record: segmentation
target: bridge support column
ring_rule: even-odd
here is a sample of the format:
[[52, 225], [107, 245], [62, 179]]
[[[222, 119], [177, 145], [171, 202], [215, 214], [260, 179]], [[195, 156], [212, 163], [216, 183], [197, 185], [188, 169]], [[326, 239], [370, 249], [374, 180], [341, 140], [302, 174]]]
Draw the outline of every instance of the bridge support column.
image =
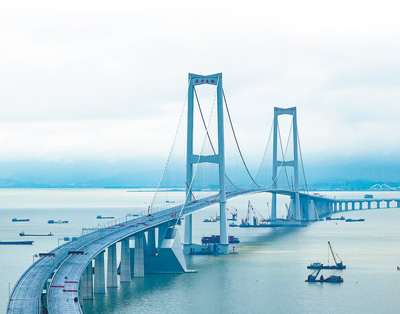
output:
[[126, 238], [121, 241], [121, 253], [120, 274], [120, 282], [130, 282], [131, 280], [130, 258], [129, 238]]
[[140, 277], [144, 277], [144, 242], [145, 238], [144, 236], [144, 232], [139, 232], [139, 233], [135, 235], [135, 243], [134, 264], [134, 276], [135, 278]]
[[378, 201], [375, 203], [377, 203], [377, 207], [379, 210], [380, 206], [380, 202], [382, 201]]
[[343, 202], [340, 202], [339, 205], [339, 210], [340, 212], [343, 211]]
[[359, 204], [359, 208], [361, 211], [363, 207], [362, 206], [362, 202], [360, 200]]
[[368, 205], [368, 209], [371, 209], [371, 201], [368, 201], [367, 204]]
[[338, 212], [338, 204], [335, 200], [334, 205], [334, 212]]
[[185, 216], [185, 224], [184, 243], [184, 253], [186, 254], [190, 254], [191, 247], [193, 243], [192, 240], [192, 214], [190, 214]]
[[398, 208], [400, 208], [400, 201], [396, 201], [397, 207]]
[[348, 211], [348, 202], [345, 202], [345, 211]]
[[89, 264], [86, 268], [82, 276], [81, 281], [81, 293], [82, 299], [86, 300], [90, 300], [93, 299], [93, 271], [92, 262], [91, 260]]
[[116, 244], [114, 244], [109, 247], [108, 248], [107, 271], [107, 287], [110, 288], [114, 288], [118, 287], [117, 276], [117, 259]]
[[156, 243], [156, 241], [155, 228], [152, 228], [148, 230], [148, 236], [147, 250], [146, 255], [151, 256], [155, 256], [157, 252]]
[[[158, 248], [160, 248], [161, 247], [166, 234], [169, 227], [169, 223], [168, 222], [163, 224], [158, 227]], [[186, 221], [186, 218], [185, 219]]]
[[105, 280], [104, 259], [104, 251], [95, 257], [95, 263], [94, 284], [94, 293], [105, 293]]
[[386, 201], [387, 205], [387, 208], [390, 208], [390, 202], [392, 201]]

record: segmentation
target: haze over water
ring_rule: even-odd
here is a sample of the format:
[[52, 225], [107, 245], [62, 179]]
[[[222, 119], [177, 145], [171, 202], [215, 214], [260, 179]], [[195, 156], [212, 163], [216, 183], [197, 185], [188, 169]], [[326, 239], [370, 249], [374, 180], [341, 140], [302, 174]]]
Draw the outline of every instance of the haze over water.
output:
[[[282, 229], [255, 229], [229, 228], [229, 235], [239, 236], [241, 243], [236, 246], [237, 255], [219, 256], [187, 256], [188, 268], [199, 272], [179, 275], [148, 275], [140, 279], [134, 278], [130, 284], [123, 284], [117, 289], [108, 289], [106, 295], [95, 295], [94, 301], [84, 301], [84, 313], [225, 313], [398, 313], [400, 302], [398, 295], [400, 288], [400, 273], [395, 269], [400, 263], [400, 229], [399, 224], [400, 212], [398, 208], [341, 213], [348, 218], [366, 218], [364, 223], [348, 223], [341, 221], [323, 221], [314, 223], [305, 228]], [[20, 240], [18, 232], [33, 233], [55, 233], [54, 237], [34, 238], [34, 246], [0, 246], [0, 310], [5, 313], [8, 295], [8, 282], [13, 286], [21, 274], [31, 265], [34, 253], [47, 252], [57, 246], [58, 238], [79, 234], [82, 227], [92, 227], [104, 222], [96, 219], [97, 215], [121, 217], [129, 212], [133, 213], [144, 210], [153, 196], [153, 192], [128, 192], [124, 190], [99, 189], [95, 190], [49, 189], [5, 189], [0, 191], [1, 206], [0, 240]], [[305, 268], [312, 262], [328, 263], [328, 250], [327, 241], [330, 241], [346, 266], [346, 270], [334, 272], [345, 279], [343, 284], [324, 284], [303, 282], [311, 272]], [[199, 243], [202, 236], [218, 234], [218, 223], [203, 223], [202, 220], [216, 214], [216, 205], [194, 214], [194, 241]], [[229, 201], [228, 205], [238, 209], [239, 219], [245, 217], [248, 199], [261, 214], [268, 216], [266, 203], [271, 201], [269, 195], [260, 194], [243, 197]], [[326, 192], [341, 197], [363, 197], [363, 192]], [[46, 224], [49, 219], [69, 220], [69, 224], [57, 225]], [[284, 214], [286, 199], [280, 199], [278, 216]], [[27, 223], [11, 223], [13, 217], [32, 219]], [[380, 192], [373, 194], [377, 197], [395, 194], [399, 198], [399, 192]], [[333, 271], [324, 271], [325, 278]], [[184, 235], [180, 226], [181, 240]]]

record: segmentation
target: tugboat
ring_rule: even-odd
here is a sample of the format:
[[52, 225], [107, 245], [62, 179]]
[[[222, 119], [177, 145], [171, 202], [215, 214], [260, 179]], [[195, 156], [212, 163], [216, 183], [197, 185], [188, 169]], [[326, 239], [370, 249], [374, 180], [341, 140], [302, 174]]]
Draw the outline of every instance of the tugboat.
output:
[[[335, 262], [335, 265], [329, 266], [331, 265], [328, 265], [324, 266], [323, 264], [319, 262], [310, 264], [311, 265], [307, 266], [307, 269], [336, 269], [341, 270], [346, 269], [346, 265], [345, 264], [344, 266], [342, 261], [336, 252], [334, 252], [332, 247], [329, 241], [328, 242], [328, 246], [329, 244], [330, 251]], [[336, 257], [341, 261], [338, 262], [336, 258]]]
[[321, 268], [317, 269], [319, 270], [315, 270], [312, 274], [311, 273], [305, 281], [306, 282], [318, 282], [325, 283], [323, 282], [334, 283], [339, 283], [343, 282], [343, 278], [340, 276], [331, 275], [330, 277], [326, 278], [322, 277], [324, 276], [322, 274], [318, 280], [317, 278], [321, 270]]
[[[218, 235], [213, 235], [210, 237], [202, 237], [202, 241], [201, 239], [203, 245], [210, 244], [219, 244], [220, 242], [220, 236]], [[234, 237], [235, 236], [228, 236], [228, 240], [229, 244], [240, 243], [240, 241], [239, 239]]]

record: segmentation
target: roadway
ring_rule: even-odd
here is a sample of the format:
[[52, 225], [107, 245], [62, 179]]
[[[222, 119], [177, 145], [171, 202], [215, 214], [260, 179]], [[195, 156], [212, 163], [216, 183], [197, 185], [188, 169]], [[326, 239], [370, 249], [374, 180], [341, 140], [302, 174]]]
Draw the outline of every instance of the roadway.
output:
[[[14, 287], [8, 304], [7, 311], [8, 314], [40, 314], [42, 305], [41, 300], [42, 292], [47, 280], [53, 277], [51, 286], [65, 286], [65, 276], [71, 281], [79, 281], [84, 270], [91, 260], [104, 249], [117, 242], [138, 232], [151, 228], [168, 221], [176, 220], [175, 214], [179, 215], [182, 206], [180, 205], [157, 212], [153, 214], [153, 220], [151, 221], [146, 217], [140, 217], [127, 221], [122, 225], [109, 228], [103, 228], [88, 234], [79, 237], [77, 241], [71, 241], [51, 251], [51, 253], [55, 253], [55, 257], [42, 257], [27, 269], [19, 279]], [[48, 294], [49, 295], [48, 306], [50, 313], [82, 313], [80, 307], [79, 303], [72, 302], [73, 295], [77, 296], [77, 292], [64, 292], [61, 288], [50, 287]], [[182, 213], [182, 217], [201, 209], [219, 203], [215, 195], [186, 205]], [[227, 200], [241, 195], [264, 192], [265, 190], [258, 189], [256, 190], [249, 190], [232, 193], [227, 194]], [[70, 250], [82, 250], [87, 254], [83, 255], [67, 255]], [[68, 283], [66, 290], [77, 290], [77, 284], [73, 284]], [[146, 225], [138, 225], [138, 223], [146, 223]]]

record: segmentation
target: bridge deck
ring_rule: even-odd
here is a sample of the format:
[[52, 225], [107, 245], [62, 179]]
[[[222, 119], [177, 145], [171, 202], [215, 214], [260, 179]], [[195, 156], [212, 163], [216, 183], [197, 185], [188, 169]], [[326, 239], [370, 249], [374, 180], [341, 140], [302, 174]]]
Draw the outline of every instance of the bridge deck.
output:
[[[43, 288], [46, 282], [55, 272], [49, 292], [49, 303], [48, 305], [50, 313], [81, 313], [79, 302], [73, 302], [73, 296], [77, 296], [77, 293], [71, 292], [65, 292], [62, 290], [77, 290], [77, 284], [65, 284], [65, 276], [67, 276], [69, 281], [79, 281], [84, 270], [92, 259], [103, 250], [114, 243], [119, 241], [136, 233], [153, 227], [172, 220], [176, 220], [175, 213], [179, 214], [182, 206], [177, 206], [153, 214], [154, 219], [150, 221], [144, 217], [140, 217], [126, 222], [124, 227], [118, 227], [114, 226], [113, 229], [101, 229], [81, 237], [76, 241], [68, 243], [55, 249], [51, 252], [55, 253], [55, 257], [50, 257], [42, 258], [34, 263], [20, 278], [16, 284], [12, 292], [7, 309], [7, 313], [20, 314], [37, 314], [41, 312], [41, 304], [40, 300]], [[201, 209], [218, 203], [218, 199], [215, 201], [215, 195], [187, 205], [184, 209], [182, 215], [184, 216]], [[227, 200], [241, 195], [262, 192], [262, 190], [247, 190], [234, 193], [227, 194]], [[68, 250], [82, 250], [87, 254], [83, 255], [68, 255]], [[138, 225], [138, 227], [130, 227], [139, 223], [146, 223], [146, 225]], [[64, 286], [64, 289], [56, 287], [54, 286]]]

